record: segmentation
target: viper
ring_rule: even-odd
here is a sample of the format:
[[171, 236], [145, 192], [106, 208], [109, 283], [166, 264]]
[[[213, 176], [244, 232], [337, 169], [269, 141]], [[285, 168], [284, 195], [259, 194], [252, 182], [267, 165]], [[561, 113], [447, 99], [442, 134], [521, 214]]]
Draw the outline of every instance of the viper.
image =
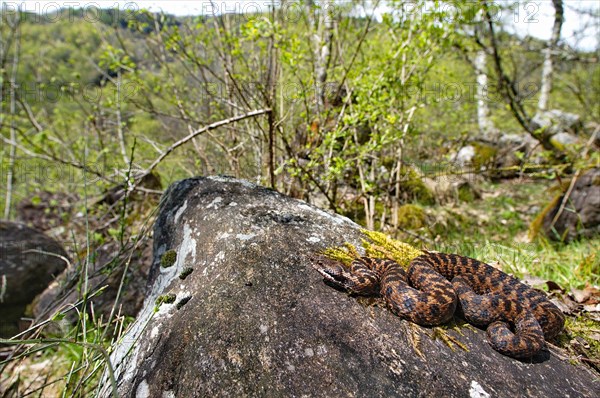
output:
[[487, 327], [488, 341], [493, 348], [502, 354], [516, 358], [529, 358], [540, 352], [545, 346], [545, 341], [555, 338], [563, 329], [565, 320], [564, 315], [547, 297], [544, 293], [522, 283], [518, 279], [475, 259], [454, 254], [436, 253], [429, 252], [412, 260], [407, 270], [393, 260], [368, 257], [357, 258], [349, 268], [340, 262], [319, 256], [313, 265], [326, 281], [347, 291], [361, 295], [381, 295], [393, 313], [420, 325], [433, 326], [446, 323], [457, 313], [476, 326]]

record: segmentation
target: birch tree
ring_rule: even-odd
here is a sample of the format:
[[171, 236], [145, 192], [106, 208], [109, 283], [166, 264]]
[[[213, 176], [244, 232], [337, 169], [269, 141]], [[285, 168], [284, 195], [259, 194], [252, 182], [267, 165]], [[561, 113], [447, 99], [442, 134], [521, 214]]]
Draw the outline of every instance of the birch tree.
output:
[[541, 81], [540, 93], [537, 108], [539, 114], [547, 110], [549, 95], [552, 88], [553, 62], [553, 55], [556, 50], [560, 38], [561, 30], [564, 19], [564, 12], [562, 0], [554, 0], [552, 1], [555, 11], [555, 16], [552, 34], [544, 53], [544, 60]]

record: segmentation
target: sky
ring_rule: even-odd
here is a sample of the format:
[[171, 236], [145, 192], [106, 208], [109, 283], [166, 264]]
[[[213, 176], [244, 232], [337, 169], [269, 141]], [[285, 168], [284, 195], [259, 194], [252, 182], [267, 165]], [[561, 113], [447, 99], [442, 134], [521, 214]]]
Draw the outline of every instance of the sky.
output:
[[[179, 16], [190, 15], [232, 13], [252, 13], [258, 11], [266, 10], [270, 4], [280, 4], [280, 0], [195, 0], [139, 1], [104, 0], [75, 0], [1, 1], [3, 8], [20, 5], [25, 9], [39, 13], [50, 13], [60, 7], [86, 8], [91, 7], [130, 9], [146, 8], [156, 12], [161, 11]], [[564, 0], [565, 12], [565, 20], [563, 25], [561, 39], [571, 45], [580, 49], [589, 50], [597, 49], [600, 35], [600, 22], [599, 18], [600, 0]], [[502, 19], [509, 22], [508, 28], [522, 36], [528, 35], [541, 39], [549, 39], [552, 29], [554, 13], [551, 0], [530, 1], [526, 0], [496, 0], [496, 4], [512, 4], [512, 11], [503, 11]], [[475, 0], [467, 1], [454, 1], [445, 2], [456, 5], [454, 9], [466, 12]], [[596, 18], [582, 16], [575, 11], [583, 9], [594, 10]], [[375, 16], [379, 16], [387, 10], [383, 1], [375, 10]], [[293, 12], [298, 3], [293, 0], [287, 0], [285, 4], [290, 4], [288, 9]], [[368, 0], [367, 12], [373, 12], [374, 0]], [[575, 34], [583, 25], [589, 25], [588, 29], [581, 35]], [[418, 12], [429, 12], [426, 8]], [[407, 8], [412, 2], [407, 1]]]

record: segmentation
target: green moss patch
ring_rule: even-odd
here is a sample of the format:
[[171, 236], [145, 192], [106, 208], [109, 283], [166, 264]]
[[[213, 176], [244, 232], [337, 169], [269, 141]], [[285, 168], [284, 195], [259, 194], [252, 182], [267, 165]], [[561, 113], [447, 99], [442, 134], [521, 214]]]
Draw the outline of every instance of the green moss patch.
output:
[[475, 169], [477, 170], [483, 167], [490, 166], [493, 162], [497, 154], [497, 149], [491, 146], [479, 143], [473, 143], [472, 145], [475, 149], [475, 155], [472, 162]]
[[179, 278], [183, 280], [185, 280], [194, 270], [194, 269], [190, 267], [186, 267], [179, 275]]
[[[382, 233], [373, 231], [363, 230], [362, 231], [366, 238], [362, 240], [362, 245], [365, 251], [366, 256], [392, 259], [407, 268], [412, 259], [425, 253], [422, 251], [404, 242], [393, 239]], [[328, 257], [348, 265], [355, 259], [361, 257], [356, 248], [347, 242], [344, 246], [331, 248], [325, 250], [324, 254]]]
[[155, 303], [157, 307], [158, 307], [164, 303], [166, 304], [170, 304], [174, 303], [176, 299], [176, 295], [174, 294], [163, 294], [165, 295], [161, 295], [156, 299]]
[[171, 267], [175, 262], [177, 258], [177, 252], [174, 250], [167, 250], [162, 256], [160, 261], [161, 267], [166, 268]]
[[435, 203], [434, 195], [422, 180], [422, 179], [418, 172], [412, 168], [404, 166], [401, 169], [401, 190], [409, 196], [409, 199], [413, 199], [421, 203], [431, 205]]
[[407, 204], [399, 207], [397, 217], [398, 215], [398, 223], [399, 227], [406, 229], [413, 230], [419, 229], [426, 226], [426, 215], [424, 210], [421, 206], [413, 204]]

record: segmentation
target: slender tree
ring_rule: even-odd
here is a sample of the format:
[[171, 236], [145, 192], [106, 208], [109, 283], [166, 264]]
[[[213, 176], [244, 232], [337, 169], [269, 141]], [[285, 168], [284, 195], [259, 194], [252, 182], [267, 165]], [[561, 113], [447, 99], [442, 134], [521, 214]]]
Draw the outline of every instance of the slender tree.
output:
[[550, 92], [552, 88], [553, 72], [553, 56], [558, 46], [558, 43], [560, 39], [561, 31], [564, 19], [564, 12], [562, 0], [552, 0], [555, 12], [554, 24], [551, 37], [544, 52], [544, 61], [542, 73], [540, 92], [537, 108], [538, 113], [544, 112], [547, 108]]

